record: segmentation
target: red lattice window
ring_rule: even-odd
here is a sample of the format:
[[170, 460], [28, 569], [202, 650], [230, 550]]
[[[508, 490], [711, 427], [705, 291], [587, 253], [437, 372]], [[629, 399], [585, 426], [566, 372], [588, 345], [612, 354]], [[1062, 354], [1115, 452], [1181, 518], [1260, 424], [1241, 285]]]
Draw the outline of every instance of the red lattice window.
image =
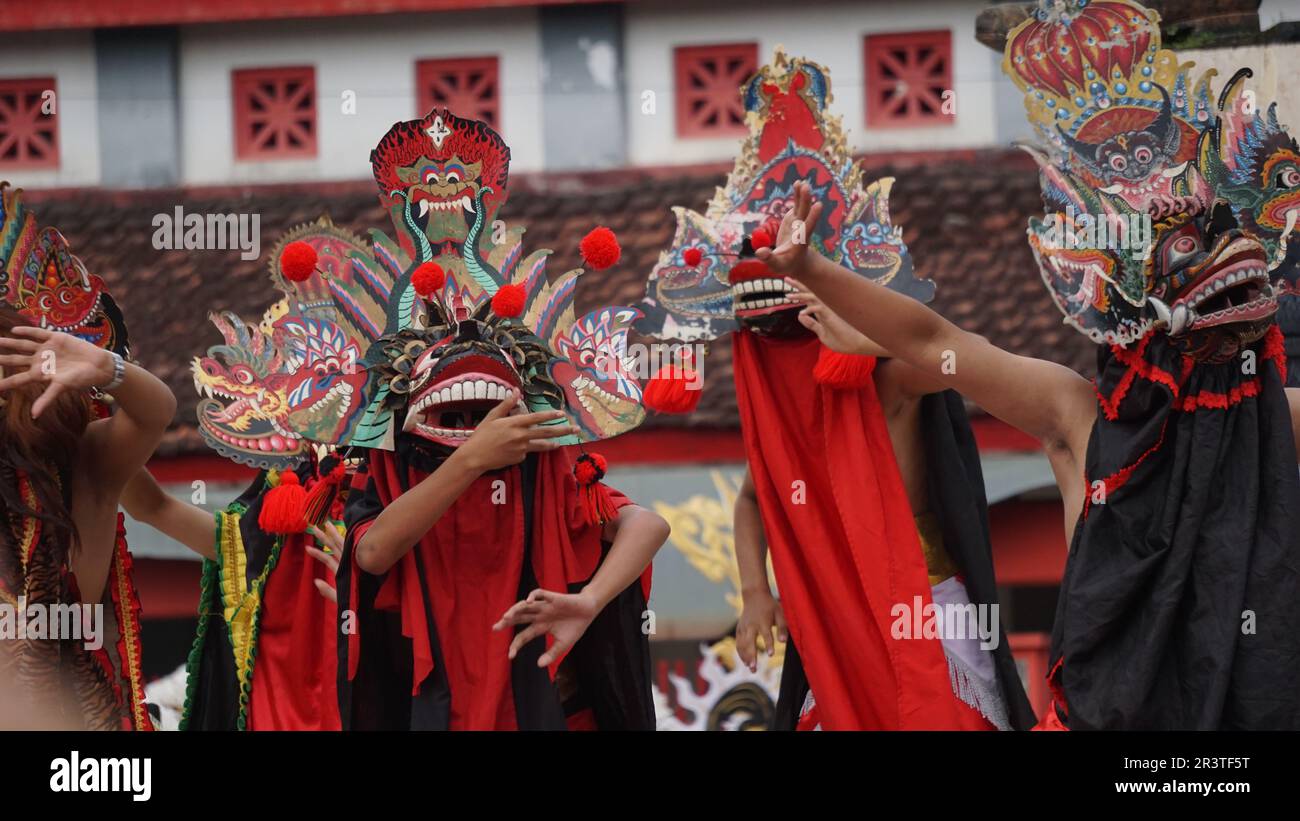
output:
[[19, 79], [0, 79], [0, 168], [57, 169], [59, 165], [57, 98], [54, 77]]
[[468, 119], [482, 120], [495, 130], [499, 130], [501, 101], [498, 58], [490, 56], [461, 58], [420, 60], [416, 64], [416, 80], [419, 109], [416, 116], [423, 116], [436, 106], [446, 107], [457, 116]]
[[686, 138], [746, 135], [745, 115], [740, 88], [757, 70], [758, 60], [757, 43], [706, 46], [677, 47], [674, 52], [676, 123], [678, 136]]
[[952, 47], [950, 31], [929, 31], [899, 34], [870, 35], [865, 38], [865, 65], [867, 125], [875, 127], [938, 125], [953, 122], [951, 93], [945, 106], [945, 92], [952, 90]]
[[237, 70], [232, 73], [236, 153], [237, 158], [243, 160], [269, 160], [287, 158], [315, 157], [317, 153], [316, 73], [312, 66]]

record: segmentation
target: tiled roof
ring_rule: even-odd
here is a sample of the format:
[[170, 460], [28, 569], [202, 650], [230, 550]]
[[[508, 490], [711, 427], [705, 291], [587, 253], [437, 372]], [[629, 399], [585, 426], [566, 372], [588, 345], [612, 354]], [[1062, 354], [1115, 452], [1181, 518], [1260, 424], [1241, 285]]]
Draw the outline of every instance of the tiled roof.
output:
[[[206, 318], [209, 310], [229, 309], [255, 320], [272, 297], [264, 260], [242, 260], [238, 251], [155, 250], [153, 216], [182, 207], [186, 213], [258, 213], [261, 221], [261, 246], [264, 256], [281, 232], [324, 213], [361, 234], [371, 227], [392, 228], [367, 182], [289, 187], [121, 192], [30, 192], [28, 196], [42, 223], [58, 227], [91, 271], [103, 277], [125, 311], [137, 359], [171, 386], [180, 400], [177, 419], [160, 455], [198, 453], [204, 449], [192, 423], [196, 399], [189, 375], [189, 361], [220, 338]], [[1094, 346], [1062, 323], [1039, 278], [1023, 232], [1028, 216], [1042, 211], [1034, 165], [1021, 152], [1009, 150], [868, 158], [872, 176], [897, 176], [891, 199], [894, 222], [901, 226], [919, 270], [940, 284], [933, 307], [951, 320], [1013, 352], [1053, 360], [1092, 375]], [[579, 266], [578, 241], [595, 224], [609, 225], [620, 237], [624, 258], [615, 268], [583, 276], [578, 309], [633, 302], [643, 294], [645, 277], [674, 233], [673, 204], [702, 210], [725, 172], [716, 167], [524, 178], [515, 181], [501, 218], [527, 226], [527, 247], [552, 247], [551, 274]], [[705, 372], [707, 385], [699, 410], [689, 417], [654, 417], [646, 423], [655, 426], [735, 427], [736, 415], [728, 339], [711, 344]]]

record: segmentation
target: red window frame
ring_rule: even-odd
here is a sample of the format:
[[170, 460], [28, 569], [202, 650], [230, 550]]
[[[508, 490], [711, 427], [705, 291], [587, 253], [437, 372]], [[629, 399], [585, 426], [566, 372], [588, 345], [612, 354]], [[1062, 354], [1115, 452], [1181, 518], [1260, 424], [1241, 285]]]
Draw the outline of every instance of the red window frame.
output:
[[[0, 78], [0, 169], [58, 169], [60, 165], [59, 130], [56, 81], [54, 77]], [[51, 113], [43, 113], [42, 109], [47, 91], [54, 92], [55, 105]]]
[[417, 117], [422, 117], [435, 107], [447, 107], [454, 115], [467, 119], [481, 120], [499, 132], [501, 127], [501, 92], [499, 58], [495, 56], [478, 56], [474, 57], [424, 59], [416, 62]]
[[271, 68], [237, 69], [232, 72], [232, 98], [233, 102], [236, 158], [240, 160], [257, 161], [316, 157], [318, 150], [317, 100], [315, 67], [311, 66], [289, 66]]
[[682, 46], [674, 49], [674, 83], [677, 135], [682, 138], [699, 138], [745, 136], [747, 132], [741, 87], [758, 69], [758, 43], [734, 43], [704, 46]]
[[955, 115], [944, 111], [944, 92], [952, 89], [952, 36], [949, 30], [869, 35], [864, 40], [866, 111], [866, 124], [871, 127], [901, 127], [942, 125], [952, 123]]

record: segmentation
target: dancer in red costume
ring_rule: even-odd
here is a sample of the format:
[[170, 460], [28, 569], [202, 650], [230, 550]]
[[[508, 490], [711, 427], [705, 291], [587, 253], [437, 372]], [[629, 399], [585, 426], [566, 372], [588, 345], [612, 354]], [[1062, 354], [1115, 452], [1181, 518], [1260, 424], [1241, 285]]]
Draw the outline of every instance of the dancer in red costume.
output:
[[[374, 230], [369, 246], [326, 255], [290, 242], [283, 253], [292, 301], [309, 308], [266, 320], [286, 331], [314, 333], [304, 344], [287, 346], [292, 359], [321, 353], [320, 379], [288, 380], [282, 400], [273, 403], [288, 423], [274, 426], [364, 460], [364, 473], [351, 485], [345, 509], [347, 540], [339, 574], [339, 703], [343, 728], [507, 729], [654, 728], [646, 612], [651, 558], [667, 536], [666, 522], [603, 485], [606, 460], [582, 446], [633, 429], [644, 417], [640, 384], [630, 371], [625, 340], [636, 310], [614, 305], [577, 315], [573, 306], [581, 269], [547, 277], [544, 250], [524, 255], [521, 227], [490, 232], [507, 190], [509, 150], [491, 127], [437, 108], [421, 119], [394, 124], [370, 156], [382, 202], [392, 215], [397, 240]], [[589, 265], [600, 269], [615, 263], [620, 249], [608, 229], [596, 229], [580, 244]], [[266, 446], [292, 446], [279, 437]]]
[[[265, 575], [257, 608], [256, 665], [252, 666], [249, 693], [242, 699], [238, 667], [223, 662], [234, 650], [227, 638], [247, 629], [246, 614], [228, 614], [207, 598], [221, 595], [220, 585], [205, 584], [200, 619], [214, 623], [201, 625], [196, 651], [186, 669], [197, 679], [190, 687], [182, 723], [183, 729], [338, 730], [335, 654], [337, 598], [333, 584], [344, 539], [329, 518], [316, 524], [303, 524], [287, 533], [269, 533], [259, 525], [259, 514], [276, 487], [262, 471], [235, 503], [216, 514], [168, 495], [147, 471], [142, 471], [126, 486], [121, 503], [132, 518], [156, 529], [205, 558], [205, 575], [214, 574], [237, 557], [233, 551], [242, 546], [239, 559], [255, 566], [275, 555], [273, 570]], [[339, 479], [330, 479], [328, 468], [318, 477], [313, 459], [294, 474], [305, 485], [336, 496]], [[242, 531], [238, 543], [230, 538], [232, 527]], [[330, 468], [339, 461], [331, 458], [326, 464]], [[341, 519], [341, 506], [332, 518]]]
[[[798, 180], [810, 175], [833, 205], [819, 231], [802, 239], [819, 253], [848, 265], [858, 275], [924, 301], [933, 296], [934, 283], [913, 277], [909, 255], [888, 214], [889, 179], [865, 185], [837, 119], [827, 115], [830, 83], [822, 66], [779, 55], [742, 89], [752, 130], [734, 170], [704, 216], [679, 209], [677, 237], [652, 274], [638, 329], [656, 337], [694, 340], [733, 331], [734, 374], [749, 471], [737, 503], [736, 535], [745, 606], [738, 629], [740, 656], [752, 665], [758, 635], [771, 652], [775, 631], [786, 618], [790, 635], [776, 725], [848, 729], [1006, 729], [1027, 727], [1033, 720], [999, 624], [978, 455], [959, 399], [904, 363], [875, 357], [885, 354], [855, 333], [755, 257], [755, 250], [772, 246]], [[969, 608], [974, 603], [984, 615], [985, 636], [972, 620], [913, 636], [913, 627], [938, 607]], [[781, 604], [772, 597], [764, 563], [769, 545]]]

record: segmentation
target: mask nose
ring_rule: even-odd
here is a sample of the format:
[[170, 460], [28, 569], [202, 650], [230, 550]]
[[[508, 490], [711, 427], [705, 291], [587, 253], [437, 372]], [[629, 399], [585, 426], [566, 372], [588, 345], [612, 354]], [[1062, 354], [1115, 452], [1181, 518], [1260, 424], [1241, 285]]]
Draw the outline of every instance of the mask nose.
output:
[[1204, 227], [1205, 241], [1205, 247], [1212, 248], [1222, 237], [1227, 236], [1230, 242], [1244, 234], [1229, 204], [1219, 200], [1212, 207], [1205, 219]]
[[458, 326], [458, 330], [456, 338], [456, 342], [468, 342], [481, 341], [482, 337], [480, 331], [479, 322], [470, 320], [460, 322]]

